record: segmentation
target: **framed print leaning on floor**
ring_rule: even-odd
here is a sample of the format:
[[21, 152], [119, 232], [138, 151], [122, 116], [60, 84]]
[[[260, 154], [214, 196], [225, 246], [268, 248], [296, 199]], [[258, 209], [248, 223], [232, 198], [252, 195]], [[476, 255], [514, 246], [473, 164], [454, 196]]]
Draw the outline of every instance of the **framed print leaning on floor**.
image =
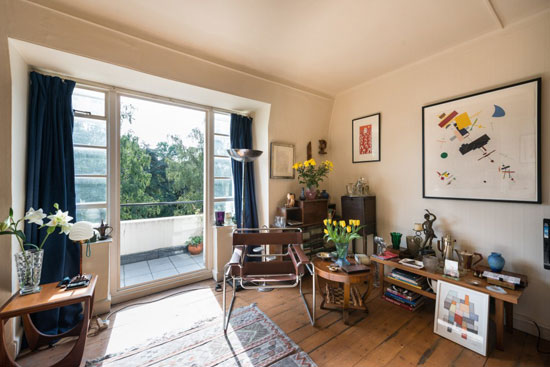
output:
[[446, 338], [478, 353], [484, 356], [487, 354], [487, 340], [489, 309], [489, 295], [468, 288], [462, 287], [441, 280], [437, 282], [436, 303], [434, 326], [434, 333]]
[[531, 80], [454, 99], [422, 107], [423, 117], [423, 197], [428, 198], [541, 203], [541, 133], [540, 98], [541, 78]]
[[358, 118], [352, 120], [352, 162], [355, 163], [380, 161], [380, 113], [374, 114]]

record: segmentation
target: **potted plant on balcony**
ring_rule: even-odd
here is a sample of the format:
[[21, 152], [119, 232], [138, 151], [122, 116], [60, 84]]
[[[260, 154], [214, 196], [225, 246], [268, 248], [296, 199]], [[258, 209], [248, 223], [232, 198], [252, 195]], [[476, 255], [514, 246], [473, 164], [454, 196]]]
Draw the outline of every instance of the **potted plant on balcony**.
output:
[[200, 254], [203, 250], [203, 237], [204, 236], [201, 235], [197, 236], [193, 236], [189, 239], [186, 242], [188, 251], [191, 255], [195, 255]]

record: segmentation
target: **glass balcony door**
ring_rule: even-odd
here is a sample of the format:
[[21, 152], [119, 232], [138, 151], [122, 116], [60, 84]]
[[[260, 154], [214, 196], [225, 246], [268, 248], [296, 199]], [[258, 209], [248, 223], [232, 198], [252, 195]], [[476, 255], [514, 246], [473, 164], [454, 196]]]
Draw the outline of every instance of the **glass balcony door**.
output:
[[203, 239], [205, 232], [204, 204], [205, 200], [205, 136], [208, 111], [157, 100], [119, 94], [120, 128], [120, 288], [127, 288], [171, 277], [182, 276], [205, 268]]

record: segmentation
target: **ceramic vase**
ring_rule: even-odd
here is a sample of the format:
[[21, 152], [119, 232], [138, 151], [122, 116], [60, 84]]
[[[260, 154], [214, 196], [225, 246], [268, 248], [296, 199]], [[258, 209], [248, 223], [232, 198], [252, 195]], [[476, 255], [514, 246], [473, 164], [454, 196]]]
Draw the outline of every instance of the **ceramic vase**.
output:
[[307, 200], [312, 200], [316, 198], [317, 194], [317, 189], [314, 187], [309, 187], [305, 189], [305, 195]]
[[337, 255], [337, 259], [335, 262], [335, 264], [341, 267], [342, 266], [350, 265], [350, 263], [347, 259], [348, 250], [349, 246], [349, 242], [345, 243], [335, 243]]
[[306, 200], [305, 191], [305, 190], [302, 186], [301, 191], [301, 193], [299, 197], [300, 200], [302, 201]]
[[28, 250], [26, 251], [20, 252], [14, 255], [20, 288], [20, 295], [39, 292], [40, 288], [41, 271], [43, 262], [43, 258], [44, 250]]
[[327, 190], [322, 190], [320, 194], [320, 197], [324, 199], [329, 199], [330, 196], [328, 192], [325, 191]]
[[488, 262], [489, 266], [493, 272], [501, 272], [505, 264], [505, 260], [500, 253], [494, 252], [492, 252], [490, 256], [488, 258]]
[[417, 236], [406, 236], [407, 249], [409, 253], [413, 258], [417, 257], [420, 250], [421, 244], [421, 238]]

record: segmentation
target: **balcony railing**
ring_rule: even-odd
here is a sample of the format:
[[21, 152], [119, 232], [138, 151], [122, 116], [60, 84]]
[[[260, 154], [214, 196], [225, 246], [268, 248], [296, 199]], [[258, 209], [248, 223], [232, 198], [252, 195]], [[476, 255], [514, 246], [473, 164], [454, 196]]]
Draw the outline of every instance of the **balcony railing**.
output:
[[[121, 208], [144, 208], [154, 206], [164, 207], [169, 206], [177, 207], [172, 211], [161, 211], [160, 215], [151, 217], [142, 217], [133, 214], [131, 219], [124, 219], [121, 212], [121, 256], [126, 256], [134, 254], [146, 254], [158, 250], [169, 252], [169, 248], [181, 248], [190, 237], [203, 234], [204, 223], [202, 211], [203, 200], [194, 200], [190, 201], [157, 202], [135, 203], [128, 203], [120, 204]], [[194, 212], [194, 214], [182, 214], [184, 215], [173, 214], [178, 208], [182, 212]], [[193, 205], [193, 210], [183, 209], [187, 205]], [[155, 213], [147, 212], [135, 213], [151, 215]], [[169, 215], [161, 215], [167, 213], [173, 213]]]

